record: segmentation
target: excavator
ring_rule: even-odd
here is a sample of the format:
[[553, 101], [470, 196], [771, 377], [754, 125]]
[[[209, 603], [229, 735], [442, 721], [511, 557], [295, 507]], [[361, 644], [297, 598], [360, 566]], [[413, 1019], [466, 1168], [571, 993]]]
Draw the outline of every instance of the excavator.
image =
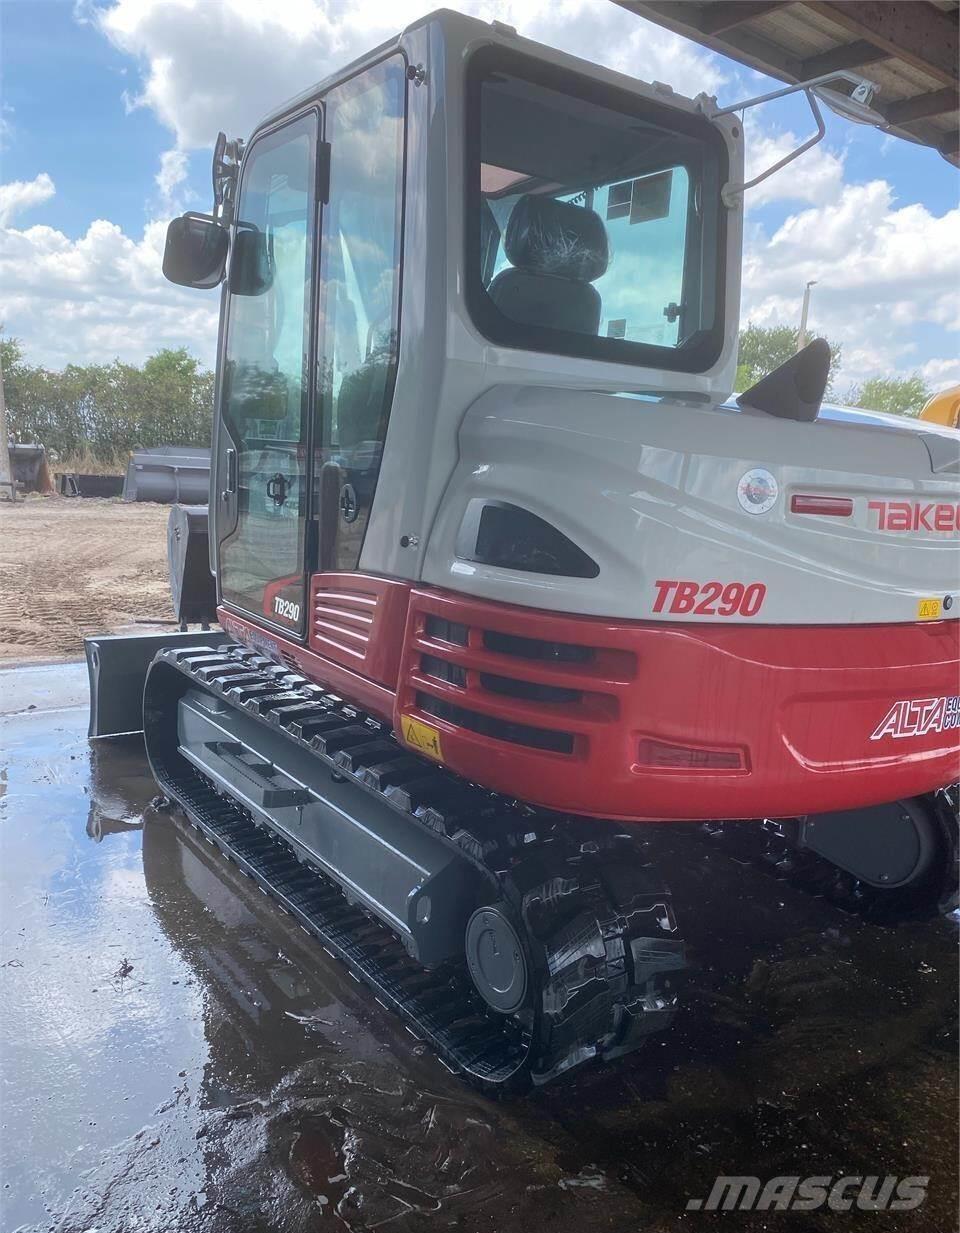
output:
[[681, 918], [648, 837], [671, 826], [795, 880], [849, 911], [889, 923], [956, 907], [959, 631], [960, 434], [939, 425], [823, 408], [830, 349], [819, 339], [734, 400], [745, 183], [742, 117], [703, 95], [693, 100], [525, 40], [509, 27], [440, 10], [279, 108], [244, 141], [219, 138], [213, 160], [214, 212], [175, 218], [168, 230], [163, 272], [179, 286], [222, 289], [208, 532], [218, 628], [88, 639], [93, 737], [141, 729], [159, 792], [456, 1072], [488, 1092], [516, 1090], [633, 1052], [674, 1021], [687, 968]]
[[955, 385], [934, 394], [928, 399], [920, 411], [918, 418], [922, 421], [941, 424], [956, 429], [960, 428], [960, 385]]

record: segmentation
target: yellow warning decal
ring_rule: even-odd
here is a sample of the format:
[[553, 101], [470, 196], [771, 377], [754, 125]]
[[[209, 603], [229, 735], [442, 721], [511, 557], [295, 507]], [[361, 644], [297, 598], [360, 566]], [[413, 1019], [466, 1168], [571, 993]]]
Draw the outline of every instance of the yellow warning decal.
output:
[[403, 737], [408, 746], [425, 755], [441, 761], [443, 757], [439, 730], [419, 720], [404, 714], [401, 718], [401, 728]]
[[918, 603], [917, 616], [919, 620], [930, 620], [937, 619], [941, 614], [941, 600], [937, 598], [923, 598]]

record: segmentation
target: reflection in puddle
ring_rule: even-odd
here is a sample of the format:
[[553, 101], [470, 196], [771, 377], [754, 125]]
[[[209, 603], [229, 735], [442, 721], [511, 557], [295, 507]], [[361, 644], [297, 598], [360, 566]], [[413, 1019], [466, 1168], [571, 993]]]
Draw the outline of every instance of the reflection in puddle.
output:
[[89, 747], [90, 787], [86, 834], [96, 842], [101, 842], [106, 835], [140, 829], [143, 823], [141, 798], [144, 790], [144, 755], [142, 739], [137, 736], [118, 738], [109, 742], [91, 742]]
[[[455, 1080], [345, 973], [186, 825], [149, 808], [154, 792], [138, 741], [103, 743], [89, 754], [83, 710], [15, 715], [3, 721], [0, 791], [2, 1066], [2, 1226], [72, 1230], [423, 1229], [674, 1229], [689, 1197], [708, 1193], [716, 1174], [915, 1174], [932, 1176], [922, 1220], [886, 1215], [884, 1228], [951, 1229], [956, 1200], [956, 927], [950, 920], [886, 930], [862, 924], [670, 834], [662, 835], [697, 966], [677, 1030], [635, 1057], [509, 1104], [486, 1101]], [[773, 1213], [736, 1227], [798, 1228], [795, 1215]], [[809, 1216], [804, 1229], [832, 1228], [827, 1217]]]

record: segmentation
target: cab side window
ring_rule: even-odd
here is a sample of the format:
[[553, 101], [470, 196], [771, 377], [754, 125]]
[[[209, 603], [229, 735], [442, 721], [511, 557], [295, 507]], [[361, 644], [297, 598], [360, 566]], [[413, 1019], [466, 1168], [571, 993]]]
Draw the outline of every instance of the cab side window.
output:
[[[403, 60], [393, 56], [333, 90], [326, 98], [326, 136], [331, 148], [329, 204], [323, 210], [322, 297], [320, 308], [318, 470], [322, 492], [338, 485], [336, 529], [321, 525], [322, 569], [356, 570], [376, 485], [392, 399], [397, 359], [400, 279], [401, 211], [406, 85]], [[333, 518], [332, 502], [321, 499], [321, 522]]]

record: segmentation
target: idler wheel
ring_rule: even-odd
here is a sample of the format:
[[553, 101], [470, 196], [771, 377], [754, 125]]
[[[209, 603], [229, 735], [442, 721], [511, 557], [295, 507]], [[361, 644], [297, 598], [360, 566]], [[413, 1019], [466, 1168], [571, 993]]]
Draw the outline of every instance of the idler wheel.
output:
[[475, 986], [488, 1005], [498, 1012], [510, 1014], [518, 1010], [525, 1000], [528, 984], [527, 964], [521, 941], [505, 910], [499, 906], [486, 906], [478, 909], [471, 915], [466, 928], [465, 945], [468, 968]]

